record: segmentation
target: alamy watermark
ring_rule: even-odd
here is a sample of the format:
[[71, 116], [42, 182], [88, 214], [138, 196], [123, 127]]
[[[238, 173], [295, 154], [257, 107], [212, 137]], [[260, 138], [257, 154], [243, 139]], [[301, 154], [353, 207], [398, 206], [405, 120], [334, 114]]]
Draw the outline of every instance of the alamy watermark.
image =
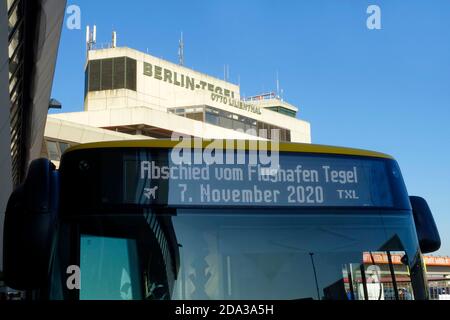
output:
[[367, 8], [366, 13], [369, 14], [366, 21], [366, 25], [369, 30], [380, 30], [381, 28], [381, 8], [377, 5], [369, 5]]
[[69, 265], [66, 270], [66, 274], [68, 274], [66, 285], [69, 290], [80, 290], [81, 288], [81, 271], [79, 266], [75, 265]]
[[259, 165], [266, 167], [266, 169], [275, 170], [279, 167], [279, 161], [280, 129], [274, 129], [270, 130], [270, 139], [264, 138], [268, 136], [268, 131], [264, 129], [257, 131], [253, 129], [247, 131], [241, 130], [236, 130], [237, 133], [254, 136], [255, 139], [236, 140], [234, 139], [211, 139], [193, 138], [193, 136], [176, 133], [172, 133], [171, 140], [178, 142], [172, 150], [170, 155], [172, 164], [177, 166], [182, 165]]
[[77, 5], [72, 4], [67, 7], [66, 12], [67, 16], [66, 23], [66, 27], [70, 30], [80, 30], [81, 28], [81, 8]]

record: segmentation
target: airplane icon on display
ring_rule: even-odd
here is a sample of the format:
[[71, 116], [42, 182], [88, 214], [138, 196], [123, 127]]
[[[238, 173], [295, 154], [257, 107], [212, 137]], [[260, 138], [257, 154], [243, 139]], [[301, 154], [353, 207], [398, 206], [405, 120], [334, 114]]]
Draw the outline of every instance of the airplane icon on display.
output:
[[144, 188], [144, 196], [148, 199], [153, 199], [153, 201], [156, 197], [156, 190], [160, 187], [156, 186], [152, 188]]

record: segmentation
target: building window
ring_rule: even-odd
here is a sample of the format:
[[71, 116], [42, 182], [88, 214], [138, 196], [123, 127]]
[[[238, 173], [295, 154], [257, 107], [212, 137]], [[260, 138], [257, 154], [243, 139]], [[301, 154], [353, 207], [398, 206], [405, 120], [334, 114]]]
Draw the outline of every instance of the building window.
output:
[[185, 109], [183, 108], [178, 108], [174, 110], [174, 113], [179, 114], [184, 114], [185, 113]]
[[101, 61], [101, 90], [111, 90], [113, 87], [113, 59], [105, 59]]
[[47, 146], [48, 157], [50, 160], [59, 161], [60, 161], [60, 153], [56, 142], [52, 141], [48, 141], [46, 142]]
[[90, 60], [86, 69], [86, 74], [85, 81], [87, 81], [85, 88], [87, 88], [89, 92], [106, 90], [117, 89], [128, 89], [136, 91], [136, 79], [137, 75], [136, 60], [126, 57], [118, 57], [116, 58], [94, 60]]
[[[282, 128], [262, 122], [257, 121], [257, 120], [208, 106], [204, 106], [202, 107], [176, 108], [168, 110], [172, 113], [195, 120], [202, 121], [214, 125], [233, 130], [243, 131], [249, 134], [269, 139], [275, 138], [271, 130], [278, 129], [278, 137], [280, 141], [291, 141], [290, 130]], [[204, 119], [203, 116], [203, 111], [204, 113]]]
[[113, 89], [116, 89], [125, 88], [125, 57], [119, 57], [121, 58], [117, 58], [113, 59], [114, 72], [113, 75]]
[[88, 69], [89, 75], [88, 79], [89, 83], [89, 91], [100, 91], [101, 89], [101, 60], [95, 60], [89, 62]]
[[233, 128], [234, 130], [245, 131], [245, 124], [243, 120], [244, 119], [237, 119], [239, 120], [234, 120], [233, 123]]
[[137, 71], [136, 64], [136, 60], [127, 57], [126, 60], [126, 83], [125, 87], [128, 89], [136, 91], [136, 77]]
[[61, 155], [71, 146], [68, 143], [60, 142], [59, 141], [60, 152], [61, 150]]
[[292, 110], [279, 106], [274, 106], [272, 107], [268, 107], [267, 109], [283, 114], [292, 117], [296, 118], [296, 112]]
[[233, 129], [233, 120], [223, 116], [219, 118], [219, 126], [220, 126], [224, 128]]
[[214, 125], [219, 125], [219, 116], [217, 114], [209, 112], [206, 112], [205, 115], [205, 122]]
[[186, 117], [193, 120], [202, 121], [203, 123], [204, 119], [203, 116], [203, 112], [198, 112], [194, 113], [190, 113], [186, 114]]
[[47, 154], [49, 159], [53, 161], [60, 161], [62, 155], [70, 146], [68, 143], [46, 140]]

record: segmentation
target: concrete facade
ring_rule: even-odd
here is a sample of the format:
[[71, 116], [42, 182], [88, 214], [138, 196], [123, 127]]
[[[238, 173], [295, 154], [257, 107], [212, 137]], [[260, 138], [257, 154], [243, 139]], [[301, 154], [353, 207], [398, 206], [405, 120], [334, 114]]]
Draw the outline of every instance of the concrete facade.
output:
[[[292, 142], [311, 143], [310, 123], [295, 117], [299, 109], [278, 98], [248, 101], [241, 98], [240, 87], [234, 84], [159, 58], [125, 47], [87, 51], [84, 111], [49, 115], [46, 127], [53, 128], [56, 120], [60, 120], [60, 132], [67, 131], [63, 136], [56, 136], [51, 129], [46, 130], [45, 137], [47, 141], [62, 141], [72, 145], [85, 142], [78, 134], [70, 134], [70, 127], [76, 124], [84, 127], [85, 132], [92, 131], [92, 135], [99, 128], [128, 134], [130, 140], [142, 135], [148, 138], [169, 138], [172, 133], [176, 133], [209, 139], [217, 138], [242, 139], [263, 139], [270, 138], [247, 131], [208, 122], [205, 115], [209, 108], [226, 115], [231, 119], [241, 119], [248, 122], [254, 122], [254, 128], [260, 127], [279, 128], [287, 132], [285, 138]], [[105, 80], [98, 80], [99, 76], [103, 77], [106, 66], [111, 69], [115, 59], [125, 58], [134, 60], [132, 67], [135, 73], [131, 88], [113, 88], [110, 78], [107, 85]], [[290, 111], [294, 116], [290, 116], [268, 109], [273, 106], [278, 106]], [[96, 135], [96, 141], [115, 140], [115, 135]], [[189, 109], [203, 119], [191, 119]], [[109, 63], [99, 66], [101, 60]], [[184, 116], [180, 116], [179, 110], [184, 110]], [[91, 76], [95, 66], [97, 74]], [[116, 74], [108, 70], [109, 74]]]

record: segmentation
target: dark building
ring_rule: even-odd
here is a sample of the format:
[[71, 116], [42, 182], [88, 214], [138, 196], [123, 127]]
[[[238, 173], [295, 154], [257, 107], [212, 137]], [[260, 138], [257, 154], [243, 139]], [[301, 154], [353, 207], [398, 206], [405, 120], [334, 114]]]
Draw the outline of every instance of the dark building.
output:
[[[6, 203], [13, 188], [21, 183], [25, 176], [27, 167], [30, 161], [40, 156], [54, 73], [59, 42], [64, 18], [66, 0], [2, 0], [0, 4], [0, 172], [0, 255], [2, 258], [3, 238], [3, 225]], [[0, 272], [2, 269], [2, 262], [0, 258]]]

